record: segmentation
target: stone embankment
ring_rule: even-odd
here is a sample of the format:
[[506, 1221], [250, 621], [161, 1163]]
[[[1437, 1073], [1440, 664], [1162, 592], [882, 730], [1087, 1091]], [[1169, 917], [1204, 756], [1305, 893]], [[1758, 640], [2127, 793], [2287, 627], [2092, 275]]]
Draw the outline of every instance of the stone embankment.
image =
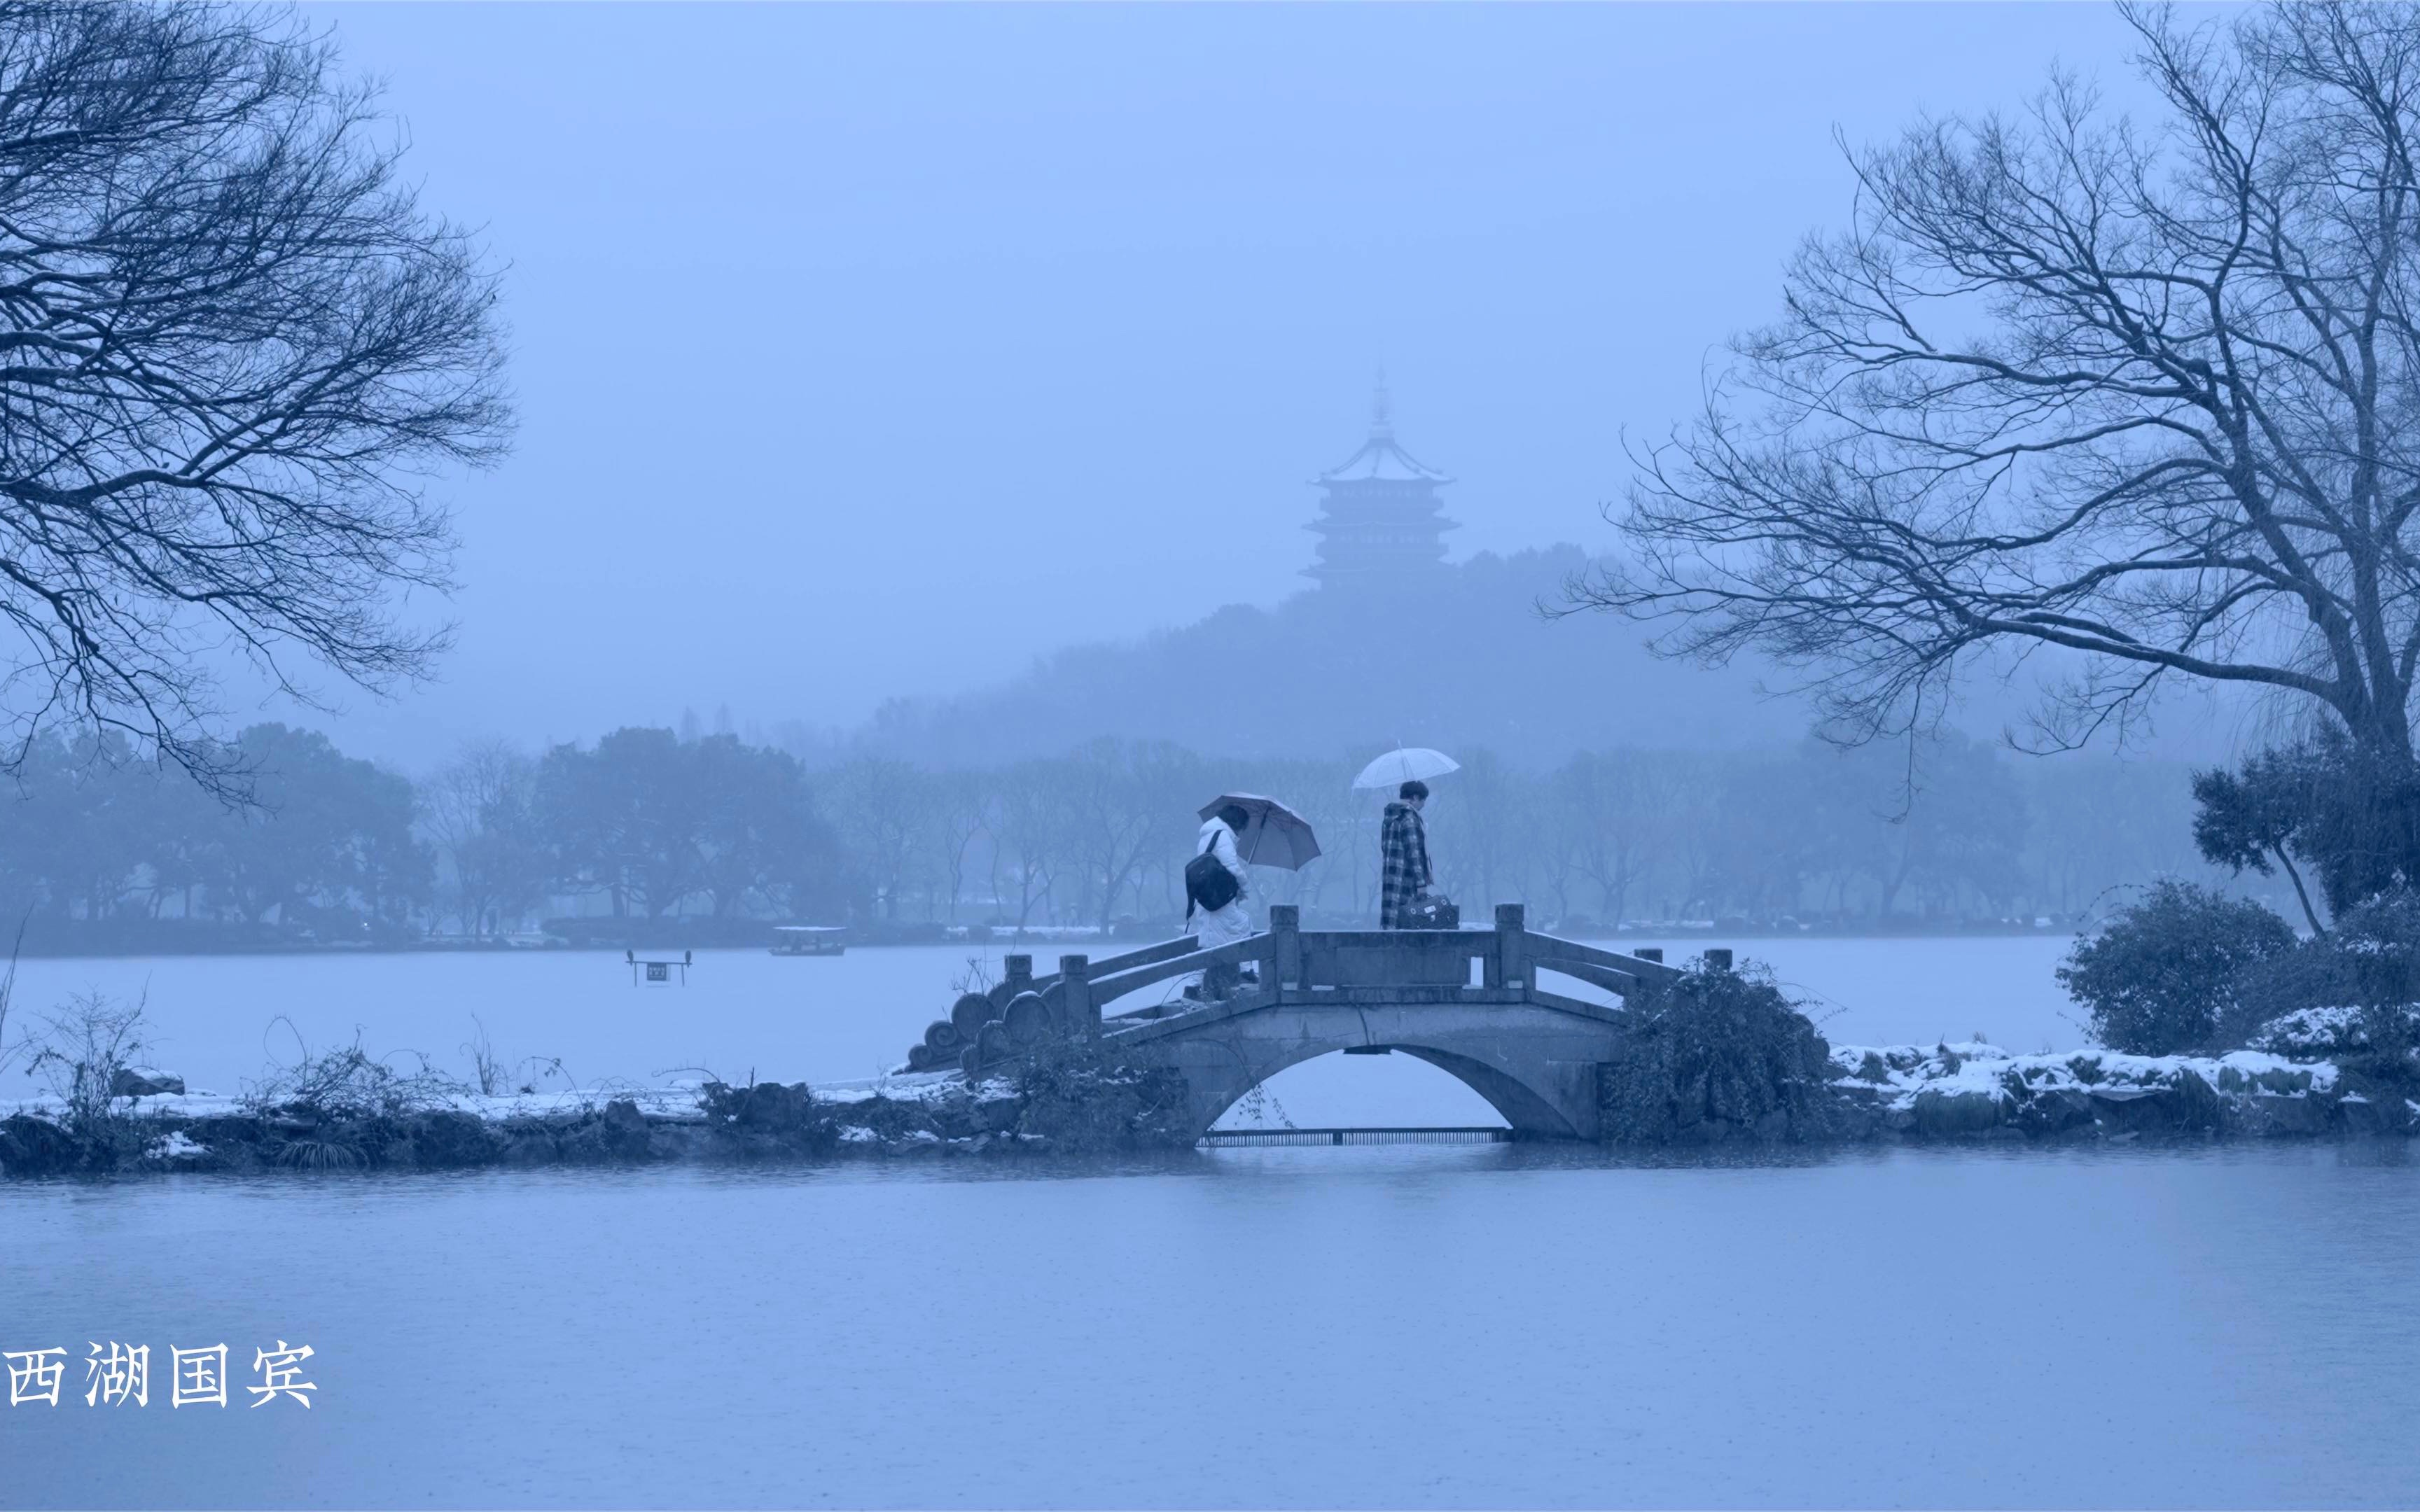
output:
[[1834, 1089], [1849, 1115], [1843, 1129], [1850, 1136], [1912, 1139], [2130, 1139], [2149, 1135], [2233, 1135], [2261, 1137], [2319, 1137], [2411, 1134], [2420, 1127], [2420, 1103], [2394, 1089], [2359, 1085], [2331, 1060], [2296, 1059], [2272, 1052], [2244, 1050], [2219, 1057], [2138, 1057], [2096, 1050], [2022, 1055], [1978, 1041], [1931, 1046], [1833, 1047]]
[[[1174, 1118], [1185, 1100], [1166, 1072], [1140, 1073], [1086, 1058], [1036, 1058], [972, 1084], [954, 1072], [906, 1074], [849, 1085], [690, 1083], [667, 1088], [492, 1097], [457, 1095], [417, 1106], [339, 1110], [174, 1090], [115, 1098], [105, 1118], [76, 1122], [40, 1102], [0, 1106], [0, 1175], [22, 1178], [139, 1172], [407, 1169], [1107, 1151], [1187, 1147], [1192, 1134]], [[1784, 1138], [1802, 1143], [2126, 1140], [2220, 1136], [2326, 1138], [2420, 1133], [2420, 1102], [2364, 1081], [2331, 1059], [2249, 1049], [2220, 1057], [2134, 1057], [2099, 1050], [2022, 1056], [1980, 1041], [1921, 1046], [1821, 1046], [1827, 1076], [1816, 1119], [1765, 1129], [1711, 1115], [1681, 1119], [1677, 1143]]]
[[1051, 1063], [970, 1085], [954, 1073], [907, 1075], [844, 1085], [696, 1083], [659, 1088], [487, 1097], [459, 1094], [419, 1106], [334, 1111], [293, 1102], [273, 1106], [201, 1091], [118, 1098], [106, 1117], [75, 1121], [40, 1102], [0, 1106], [0, 1175], [20, 1178], [115, 1172], [422, 1169], [993, 1152], [1010, 1150], [1077, 1152], [1189, 1144], [1159, 1116], [1178, 1101], [1159, 1079], [1092, 1065]]

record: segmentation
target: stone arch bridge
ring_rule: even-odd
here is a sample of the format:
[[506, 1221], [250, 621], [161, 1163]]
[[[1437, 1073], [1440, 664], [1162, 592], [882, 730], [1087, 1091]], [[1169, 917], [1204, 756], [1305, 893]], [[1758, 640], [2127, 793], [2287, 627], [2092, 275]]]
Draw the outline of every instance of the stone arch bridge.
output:
[[[1327, 1054], [1404, 1053], [1439, 1067], [1470, 1087], [1499, 1112], [1518, 1138], [1598, 1138], [1598, 1068], [1618, 1056], [1625, 1031], [1623, 1011], [1554, 991], [1541, 981], [1558, 975], [1626, 997], [1680, 975], [1655, 953], [1627, 954], [1528, 931], [1521, 904], [1499, 905], [1494, 931], [1303, 932], [1294, 906], [1272, 906], [1268, 931], [1204, 951], [1189, 936], [1094, 964], [1086, 955], [1063, 956], [1057, 973], [1035, 979], [1028, 957], [1011, 956], [1007, 980], [986, 994], [968, 994], [910, 1055], [910, 1070], [938, 1070], [952, 1062], [970, 1077], [1051, 1038], [1070, 1036], [1094, 1039], [1126, 1063], [1174, 1070], [1185, 1079], [1189, 1123], [1201, 1134], [1255, 1086], [1294, 1065]], [[1145, 989], [1212, 966], [1244, 971], [1241, 989], [1220, 1000], [1174, 999], [1118, 1012], [1115, 1006]], [[1730, 952], [1715, 949], [1709, 962], [1727, 966]]]

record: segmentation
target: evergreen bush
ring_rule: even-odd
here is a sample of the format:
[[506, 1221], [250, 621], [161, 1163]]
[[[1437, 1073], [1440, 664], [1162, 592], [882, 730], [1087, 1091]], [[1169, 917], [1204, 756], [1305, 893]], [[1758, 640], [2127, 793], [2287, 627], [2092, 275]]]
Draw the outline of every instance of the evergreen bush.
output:
[[1635, 1024], [1621, 1057], [1606, 1066], [1599, 1087], [1604, 1136], [1610, 1141], [1648, 1144], [1701, 1143], [1739, 1137], [1796, 1143], [1838, 1133], [1841, 1115], [1831, 1088], [1830, 1049], [1810, 1020], [1775, 984], [1768, 970], [1751, 964], [1736, 971], [1698, 967], [1642, 1001], [1631, 1011]]
[[2235, 1005], [2238, 986], [2252, 968], [2294, 951], [2298, 936], [2282, 918], [2254, 902], [2230, 898], [2192, 884], [2164, 879], [2140, 902], [2119, 912], [2091, 939], [2079, 942], [2057, 971], [2058, 981], [2088, 1013], [2091, 1033], [2111, 1049], [2135, 1054], [2168, 1055], [2212, 1047], [2240, 1016]]

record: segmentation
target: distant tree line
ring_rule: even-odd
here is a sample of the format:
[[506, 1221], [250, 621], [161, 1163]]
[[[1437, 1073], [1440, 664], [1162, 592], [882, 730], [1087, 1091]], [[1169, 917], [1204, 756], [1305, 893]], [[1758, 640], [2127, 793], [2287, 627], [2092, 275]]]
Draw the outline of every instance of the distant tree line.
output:
[[[1780, 753], [1587, 750], [1548, 770], [1524, 770], [1485, 750], [1463, 751], [1464, 770], [1436, 780], [1427, 817], [1440, 888], [1476, 918], [1497, 901], [1524, 901], [1538, 920], [1590, 930], [1691, 919], [1852, 928], [1955, 925], [2012, 918], [2078, 918], [2125, 886], [2165, 874], [2220, 880], [2191, 841], [2191, 773], [2178, 764], [2013, 760], [1979, 744], [1952, 736], [1917, 748], [1869, 747], [1842, 752], [1814, 741]], [[1182, 871], [1195, 842], [1200, 807], [1223, 791], [1262, 793], [1286, 800], [1315, 827], [1325, 854], [1299, 872], [1255, 869], [1250, 883], [1257, 901], [1298, 903], [1308, 921], [1365, 926], [1376, 914], [1378, 818], [1386, 795], [1349, 789], [1365, 753], [1336, 761], [1211, 759], [1171, 744], [1098, 740], [1069, 754], [983, 770], [931, 772], [897, 759], [861, 756], [825, 774], [825, 802], [859, 874], [861, 906], [885, 919], [1023, 925], [1173, 924], [1183, 912]]]
[[650, 921], [693, 911], [722, 921], [846, 909], [847, 865], [795, 758], [721, 734], [683, 742], [668, 730], [619, 730], [589, 747], [561, 745], [534, 759], [499, 741], [477, 744], [423, 782], [342, 754], [322, 735], [272, 723], [251, 727], [212, 755], [214, 773], [240, 773], [256, 802], [233, 807], [184, 768], [134, 763], [120, 736], [36, 739], [22, 764], [14, 801], [0, 802], [0, 908], [26, 920], [36, 948], [61, 935], [102, 948], [170, 935], [396, 942], [437, 931], [488, 936], [525, 927], [551, 907], [596, 906], [610, 915]]
[[[260, 806], [231, 808], [182, 769], [136, 764], [117, 736], [39, 739], [29, 748], [13, 801], [0, 802], [0, 909], [30, 919], [30, 939], [106, 949], [156, 936], [399, 941], [433, 933], [490, 937], [578, 917], [597, 934], [690, 929], [702, 940], [740, 937], [775, 920], [855, 921], [876, 935], [936, 934], [947, 924], [1174, 927], [1202, 805], [1224, 791], [1265, 793], [1294, 805], [1317, 830], [1326, 854], [1298, 872], [1255, 869], [1255, 901], [1296, 903], [1315, 923], [1358, 926], [1374, 917], [1379, 795], [1348, 786], [1364, 753], [1330, 761], [1214, 759], [1169, 743], [1098, 739], [1066, 754], [980, 769], [937, 770], [870, 754], [818, 766], [736, 735], [632, 727], [531, 755], [500, 741], [479, 742], [419, 781], [342, 753], [321, 734], [262, 723], [213, 755], [221, 770], [242, 771]], [[1953, 738], [1840, 752], [1818, 743], [1768, 754], [1592, 750], [1542, 771], [1466, 749], [1463, 771], [1439, 779], [1428, 815], [1440, 887], [1478, 918], [1493, 902], [1523, 900], [1540, 921], [1584, 930], [1693, 919], [1833, 928], [1949, 927], [2007, 918], [2071, 920], [2101, 907], [2113, 889], [2161, 875], [2224, 879], [2193, 847], [2191, 774], [2180, 766], [2088, 759], [2026, 761]]]
[[276, 925], [288, 932], [333, 927], [353, 933], [407, 929], [431, 898], [435, 876], [430, 849], [415, 829], [416, 791], [409, 779], [337, 751], [323, 736], [263, 723], [206, 753], [209, 773], [257, 772], [265, 809], [233, 808], [182, 766], [156, 767], [134, 762], [121, 733], [69, 737], [47, 732], [28, 744], [19, 764], [13, 801], [0, 801], [0, 909], [30, 920], [29, 936], [39, 941], [60, 919], [117, 926], [166, 919], [204, 920], [228, 927]]

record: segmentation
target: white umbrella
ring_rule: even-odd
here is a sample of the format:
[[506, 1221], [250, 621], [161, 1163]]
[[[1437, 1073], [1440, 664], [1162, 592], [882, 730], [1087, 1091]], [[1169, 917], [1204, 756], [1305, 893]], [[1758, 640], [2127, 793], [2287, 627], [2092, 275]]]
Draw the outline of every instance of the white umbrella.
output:
[[1399, 748], [1381, 756], [1367, 765], [1354, 780], [1352, 786], [1356, 790], [1395, 787], [1405, 781], [1425, 779], [1459, 770], [1458, 764], [1439, 751], [1424, 748]]

